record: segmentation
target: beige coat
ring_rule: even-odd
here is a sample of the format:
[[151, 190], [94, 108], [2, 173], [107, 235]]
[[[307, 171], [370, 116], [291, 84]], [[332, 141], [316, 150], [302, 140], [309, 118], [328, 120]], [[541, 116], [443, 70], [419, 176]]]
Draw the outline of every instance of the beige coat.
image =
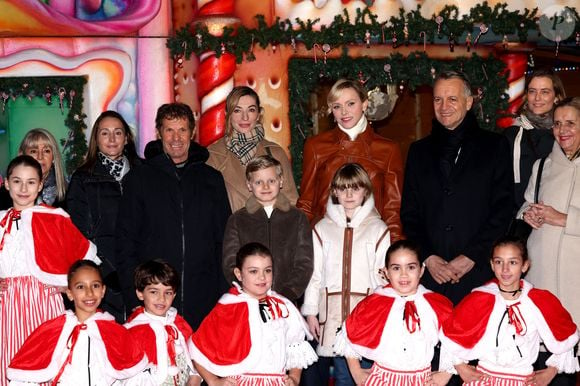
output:
[[390, 243], [389, 231], [375, 207], [374, 199], [372, 194], [355, 213], [348, 226], [343, 206], [333, 203], [329, 197], [324, 218], [317, 223], [313, 232], [314, 256], [314, 271], [305, 292], [303, 304], [301, 310], [304, 316], [318, 315], [321, 338], [316, 352], [322, 356], [334, 356], [333, 347], [337, 331], [356, 305], [378, 286], [387, 284], [378, 271], [385, 265], [385, 255]]
[[[232, 213], [244, 207], [251, 194], [247, 188], [245, 174], [245, 167], [239, 161], [235, 154], [227, 150], [224, 137], [223, 137], [208, 147], [210, 155], [206, 163], [221, 172], [224, 178]], [[298, 198], [298, 195], [292, 172], [292, 167], [285, 152], [280, 146], [273, 142], [263, 139], [258, 145], [256, 156], [270, 154], [280, 162], [282, 167], [284, 181], [282, 190], [292, 205], [295, 205]]]
[[[531, 266], [527, 279], [537, 287], [551, 291], [561, 300], [564, 306], [571, 314], [576, 323], [580, 322], [580, 298], [577, 291], [577, 282], [580, 277], [580, 157], [573, 161], [569, 161], [557, 143], [554, 143], [552, 151], [545, 161], [539, 192], [539, 200], [559, 211], [567, 214], [566, 226], [562, 227], [545, 224], [537, 230], [533, 230], [528, 240], [528, 246]], [[539, 161], [535, 161], [531, 178], [525, 193], [525, 201], [518, 214], [519, 218], [533, 200], [535, 183]]]

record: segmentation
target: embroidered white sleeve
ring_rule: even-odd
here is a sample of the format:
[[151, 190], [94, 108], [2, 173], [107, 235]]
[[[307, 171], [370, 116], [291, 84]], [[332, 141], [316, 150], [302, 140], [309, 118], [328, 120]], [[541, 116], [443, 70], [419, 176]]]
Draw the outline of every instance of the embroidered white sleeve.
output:
[[546, 366], [552, 366], [557, 368], [559, 373], [563, 373], [562, 372], [571, 374], [580, 371], [580, 367], [578, 362], [578, 358], [574, 354], [573, 350], [570, 350], [562, 354], [554, 354], [550, 356], [546, 362]]
[[310, 344], [306, 341], [302, 341], [302, 342], [291, 344], [287, 346], [286, 353], [286, 370], [294, 368], [299, 368], [304, 369], [313, 363], [317, 361], [318, 357]]

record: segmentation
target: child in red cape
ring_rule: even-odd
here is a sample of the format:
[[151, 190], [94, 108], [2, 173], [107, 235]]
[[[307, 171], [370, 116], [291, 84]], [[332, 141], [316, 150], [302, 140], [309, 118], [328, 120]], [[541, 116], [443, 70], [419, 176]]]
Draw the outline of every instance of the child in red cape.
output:
[[201, 379], [193, 367], [192, 361], [188, 351], [187, 343], [193, 333], [189, 324], [180, 316], [172, 305], [180, 284], [180, 277], [177, 271], [169, 264], [160, 260], [151, 260], [138, 266], [135, 271], [134, 278], [134, 283], [138, 299], [143, 301], [143, 307], [138, 307], [129, 318], [125, 326], [134, 338], [144, 349], [150, 362], [150, 368], [134, 379], [153, 377], [156, 385], [191, 386], [200, 386]]
[[[75, 306], [75, 312], [68, 311], [63, 315], [44, 323], [32, 333], [12, 360], [7, 371], [11, 386], [27, 385], [52, 381], [52, 384], [93, 386], [110, 385], [119, 380], [131, 378], [147, 367], [147, 357], [125, 328], [115, 322], [114, 317], [109, 314], [97, 310], [106, 290], [98, 267], [93, 261], [81, 260], [73, 264], [69, 269], [67, 295]], [[140, 383], [140, 385], [154, 386], [152, 384]]]
[[[418, 245], [405, 239], [392, 244], [387, 251], [385, 261], [385, 274], [390, 284], [377, 288], [374, 293], [360, 302], [343, 324], [338, 334], [334, 347], [337, 354], [345, 356], [351, 373], [357, 385], [381, 386], [392, 385], [445, 385], [447, 374], [431, 373], [431, 363], [434, 353], [434, 348], [439, 342], [442, 325], [451, 315], [452, 303], [446, 298], [423, 287], [419, 282], [424, 270], [420, 263]], [[359, 361], [363, 357], [374, 361], [372, 369], [362, 369]]]
[[0, 386], [8, 385], [6, 370], [12, 357], [20, 348], [26, 339], [39, 325], [64, 313], [64, 305], [61, 293], [67, 285], [66, 275], [70, 265], [82, 258], [100, 262], [96, 254], [96, 247], [82, 235], [72, 222], [67, 213], [62, 210], [42, 205], [34, 205], [42, 187], [42, 170], [38, 161], [27, 155], [15, 157], [8, 165], [5, 186], [12, 200], [12, 208], [6, 211], [0, 211]]
[[[466, 385], [496, 385], [501, 386], [548, 385], [557, 373], [573, 373], [579, 370], [578, 360], [574, 355], [574, 348], [580, 337], [575, 323], [556, 297], [548, 291], [534, 288], [531, 284], [521, 278], [530, 266], [525, 242], [507, 235], [494, 244], [491, 260], [491, 266], [497, 278], [475, 289], [457, 305], [450, 320], [444, 325], [441, 354], [441, 368], [451, 372], [457, 371]], [[541, 340], [552, 354], [546, 361], [547, 368], [534, 372], [532, 366], [538, 357]], [[477, 367], [471, 366], [466, 362], [479, 359]]]
[[236, 267], [233, 272], [241, 286], [237, 285], [221, 298], [216, 306], [204, 320], [193, 336], [190, 351], [197, 369], [209, 386], [298, 386], [302, 369], [313, 363], [317, 358], [315, 352], [305, 338], [313, 339], [304, 320], [292, 302], [271, 290], [273, 273], [272, 258], [269, 250], [260, 243], [250, 243], [241, 247], [236, 256]]

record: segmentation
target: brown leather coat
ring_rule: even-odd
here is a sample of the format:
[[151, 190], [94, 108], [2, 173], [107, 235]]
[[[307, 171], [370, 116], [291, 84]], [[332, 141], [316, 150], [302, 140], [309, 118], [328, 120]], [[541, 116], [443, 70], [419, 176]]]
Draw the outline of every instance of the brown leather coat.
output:
[[391, 234], [391, 240], [395, 241], [403, 237], [400, 216], [401, 194], [403, 183], [403, 165], [401, 153], [398, 144], [375, 133], [370, 125], [353, 141], [342, 131], [338, 127], [310, 138], [306, 142], [303, 154], [303, 174], [301, 183], [300, 196], [297, 203], [297, 207], [303, 210], [313, 225], [323, 217], [332, 179], [337, 169], [345, 163], [354, 162], [361, 164], [368, 173], [372, 183], [376, 207], [382, 218], [386, 222]]

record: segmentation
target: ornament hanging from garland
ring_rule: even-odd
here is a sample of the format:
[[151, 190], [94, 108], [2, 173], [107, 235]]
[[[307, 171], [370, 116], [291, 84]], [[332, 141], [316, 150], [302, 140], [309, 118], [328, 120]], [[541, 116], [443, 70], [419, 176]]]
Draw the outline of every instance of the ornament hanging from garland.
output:
[[18, 77], [0, 78], [0, 92], [3, 114], [10, 100], [14, 101], [20, 97], [30, 100], [36, 97], [42, 97], [48, 105], [52, 105], [54, 97], [58, 98], [58, 104], [63, 116], [65, 103], [69, 110], [63, 122], [68, 129], [68, 137], [60, 139], [66, 170], [69, 176], [84, 160], [87, 150], [85, 131], [87, 127], [84, 121], [86, 115], [82, 112], [83, 106], [82, 92], [87, 79], [83, 77], [33, 77], [29, 78]]

